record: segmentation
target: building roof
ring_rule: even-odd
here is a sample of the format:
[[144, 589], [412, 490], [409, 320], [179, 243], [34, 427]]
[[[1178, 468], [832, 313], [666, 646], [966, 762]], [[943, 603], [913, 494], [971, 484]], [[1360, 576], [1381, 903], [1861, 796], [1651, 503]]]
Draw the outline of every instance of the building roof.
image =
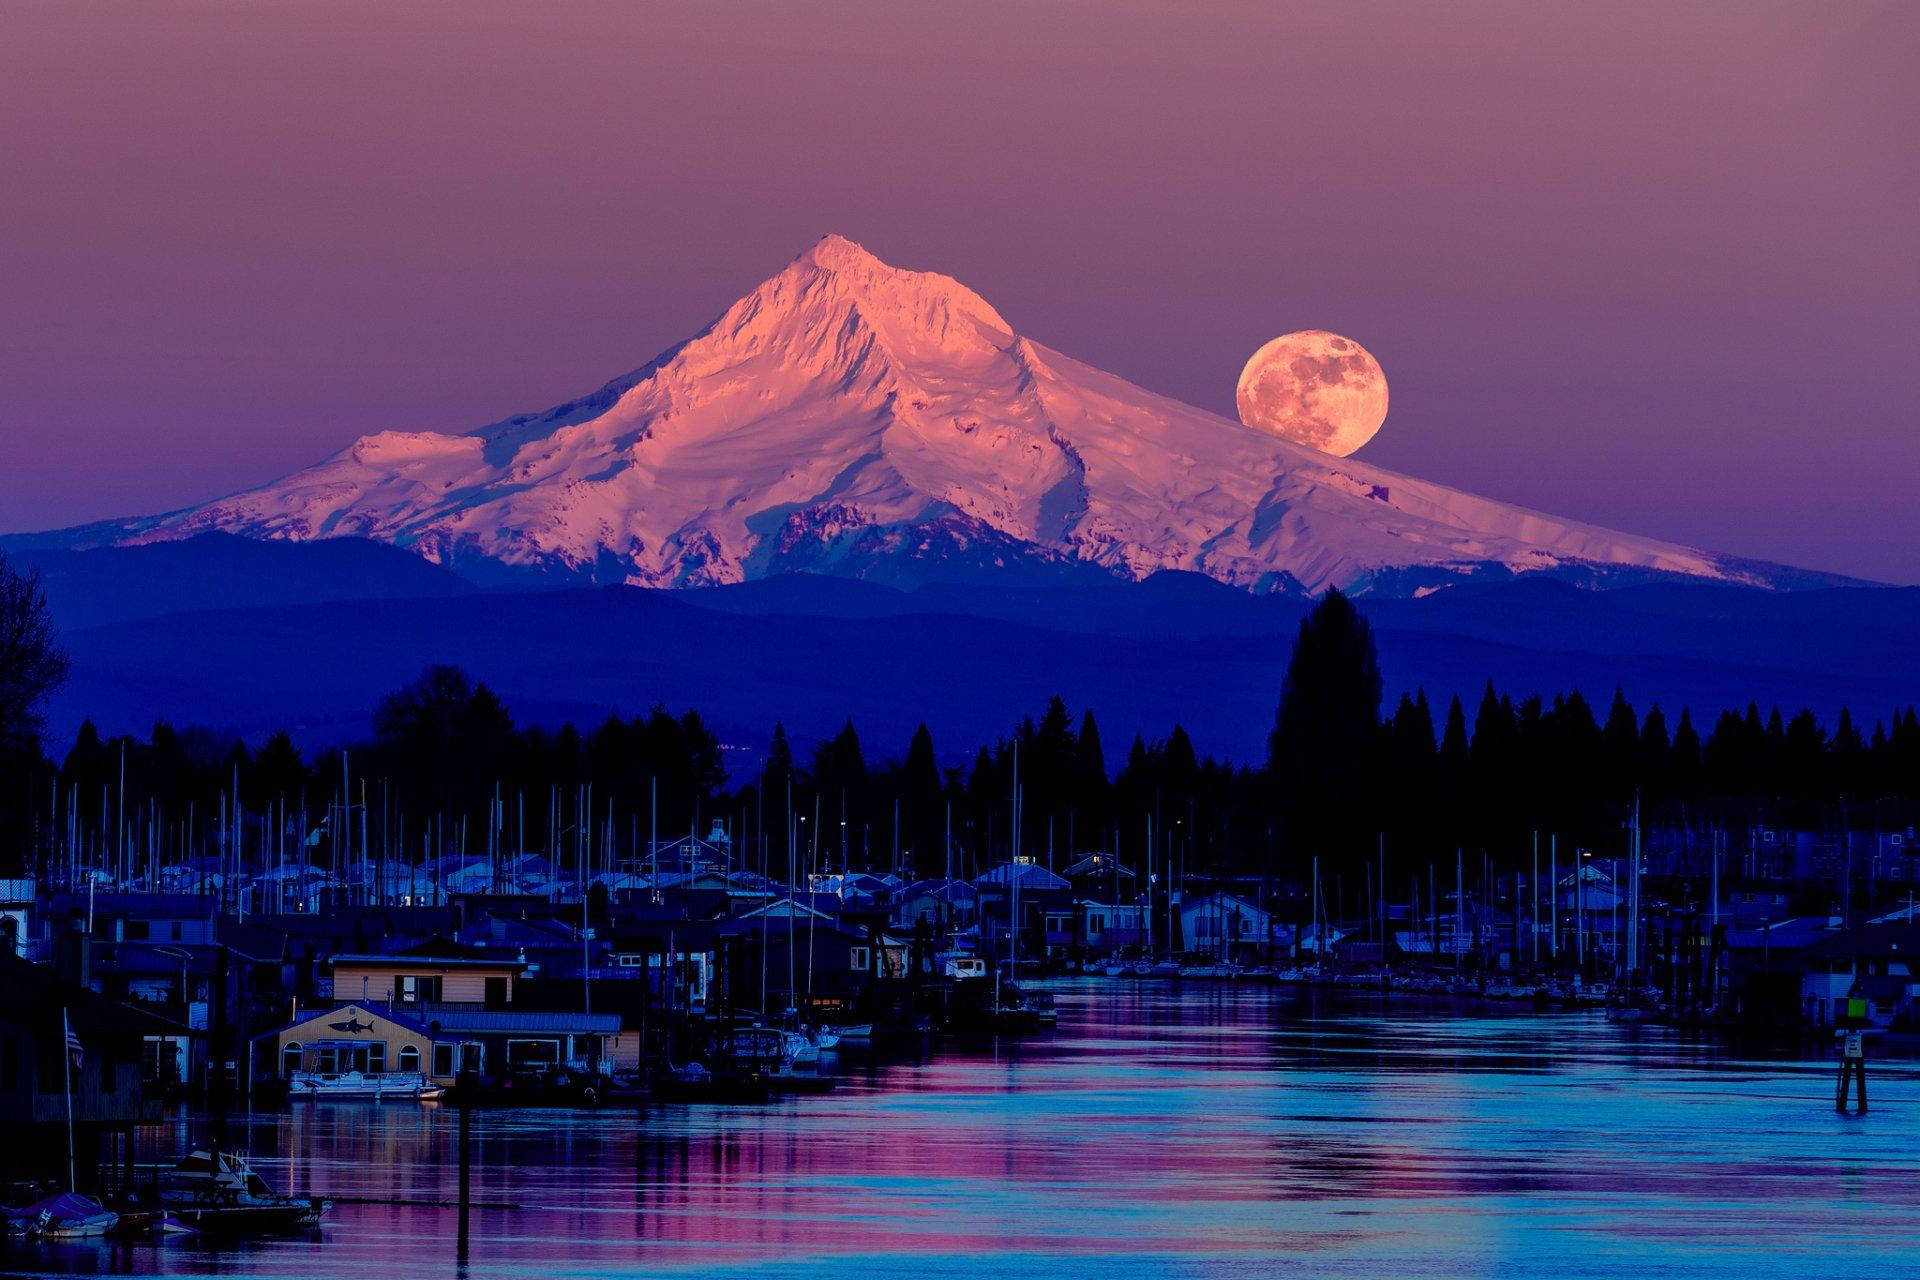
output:
[[515, 1010], [459, 1009], [447, 1006], [436, 1006], [433, 1021], [444, 1035], [467, 1034], [557, 1033], [564, 1034], [617, 1034], [621, 1028], [620, 1015], [611, 1013], [553, 1012]]
[[64, 1015], [83, 1041], [95, 1034], [124, 1036], [182, 1034], [186, 1027], [132, 1003], [115, 1001], [59, 977], [51, 968], [25, 961], [0, 950], [0, 1018], [16, 1019], [50, 1033], [59, 1027], [54, 1020]]
[[1064, 891], [1072, 889], [1069, 882], [1035, 863], [1023, 862], [1001, 864], [976, 879], [976, 886], [991, 886], [998, 888], [1014, 883], [1024, 892], [1053, 890]]
[[902, 895], [906, 899], [933, 897], [955, 902], [971, 901], [977, 897], [977, 891], [971, 883], [960, 879], [930, 878], [914, 882], [906, 887]]
[[1179, 905], [1183, 914], [1195, 910], [1213, 910], [1225, 906], [1241, 911], [1263, 915], [1270, 914], [1267, 910], [1250, 901], [1223, 891], [1215, 891], [1185, 899]]
[[1906, 976], [1893, 975], [1871, 976], [1857, 978], [1848, 994], [1872, 999], [1880, 1003], [1888, 1003], [1900, 1000], [1906, 996], [1914, 979]]
[[1116, 876], [1130, 880], [1134, 878], [1135, 873], [1111, 854], [1103, 852], [1095, 852], [1082, 857], [1066, 868], [1063, 874], [1070, 878], [1097, 875], [1111, 877]]
[[525, 965], [513, 956], [474, 957], [470, 956], [427, 956], [405, 953], [387, 955], [375, 954], [343, 954], [334, 956], [329, 963], [336, 968], [341, 966], [356, 967], [446, 968], [523, 969]]
[[1920, 928], [1905, 921], [1885, 924], [1869, 924], [1829, 934], [1814, 941], [1807, 947], [1805, 953], [1808, 957], [1883, 956], [1893, 955], [1920, 956]]
[[421, 1020], [411, 1013], [404, 1013], [384, 1002], [364, 1000], [340, 1000], [328, 1009], [315, 1009], [300, 1013], [283, 1026], [264, 1033], [264, 1037], [271, 1037], [316, 1022], [327, 1029], [338, 1030], [327, 1025], [327, 1020], [339, 1021], [352, 1019], [353, 1011], [360, 1011], [383, 1019], [425, 1038], [434, 1039], [432, 1030]]

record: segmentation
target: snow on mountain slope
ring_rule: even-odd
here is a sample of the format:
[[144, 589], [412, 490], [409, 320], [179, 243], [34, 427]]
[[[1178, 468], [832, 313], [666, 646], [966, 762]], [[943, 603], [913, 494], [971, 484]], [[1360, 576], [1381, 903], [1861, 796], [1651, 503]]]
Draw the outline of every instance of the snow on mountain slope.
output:
[[1125, 578], [1181, 568], [1260, 592], [1343, 587], [1403, 594], [1462, 576], [1527, 572], [1672, 574], [1764, 584], [1777, 580], [1772, 568], [1547, 516], [1303, 448], [1149, 392], [1023, 338], [983, 299], [947, 276], [893, 269], [849, 241], [830, 235], [733, 305], [704, 332], [579, 401], [461, 434], [381, 432], [280, 481], [186, 510], [100, 529], [104, 541], [153, 541], [216, 529], [259, 538], [305, 539], [357, 535], [393, 543], [455, 568], [501, 567], [668, 587], [731, 582], [797, 569], [876, 577], [1025, 562], [1087, 563]]

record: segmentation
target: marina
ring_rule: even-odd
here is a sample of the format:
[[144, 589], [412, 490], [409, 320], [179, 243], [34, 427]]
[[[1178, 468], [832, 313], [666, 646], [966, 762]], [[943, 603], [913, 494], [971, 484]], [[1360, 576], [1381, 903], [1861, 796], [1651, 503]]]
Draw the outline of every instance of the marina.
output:
[[[1873, 1117], [1837, 1117], [1827, 1102], [1829, 1062], [1751, 1057], [1669, 1028], [1619, 1026], [1594, 1010], [1539, 1014], [1456, 1000], [1237, 983], [1140, 983], [1088, 978], [1053, 983], [1059, 1026], [1018, 1040], [936, 1041], [894, 1056], [846, 1055], [834, 1093], [748, 1104], [469, 1111], [466, 1169], [457, 1108], [363, 1103], [233, 1113], [226, 1124], [266, 1178], [296, 1197], [324, 1197], [335, 1206], [318, 1233], [290, 1240], [227, 1247], [194, 1235], [153, 1241], [11, 1241], [0, 1268], [14, 1274], [510, 1277], [575, 1273], [938, 1277], [1005, 1268], [1045, 1277], [1261, 1274], [1495, 1276], [1516, 1271], [1582, 1275], [1847, 1276], [1920, 1234], [1920, 1161], [1906, 1135], [1920, 1102], [1920, 1069], [1895, 1059], [1876, 1071]], [[206, 1121], [179, 1107], [141, 1133], [142, 1145], [186, 1147]]]

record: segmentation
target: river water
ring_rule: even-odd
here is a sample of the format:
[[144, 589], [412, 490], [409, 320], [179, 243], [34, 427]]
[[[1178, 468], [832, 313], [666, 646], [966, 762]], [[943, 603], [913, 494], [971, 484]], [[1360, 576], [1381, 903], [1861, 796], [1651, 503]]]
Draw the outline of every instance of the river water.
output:
[[[161, 1244], [12, 1245], [0, 1255], [0, 1272], [451, 1279], [615, 1274], [720, 1277], [1132, 1277], [1883, 1276], [1920, 1267], [1920, 1077], [1913, 1062], [1873, 1063], [1871, 1115], [1836, 1116], [1829, 1063], [1753, 1060], [1664, 1029], [1614, 1027], [1595, 1015], [1465, 1012], [1391, 998], [1315, 996], [1268, 987], [1090, 980], [1058, 985], [1059, 1029], [1012, 1045], [937, 1046], [918, 1059], [843, 1063], [846, 1079], [834, 1094], [753, 1107], [657, 1106], [636, 1110], [475, 1112], [468, 1215], [433, 1203], [458, 1198], [457, 1116], [429, 1105], [323, 1104], [231, 1121], [230, 1137], [277, 1186], [340, 1200], [320, 1239], [217, 1249], [184, 1238]], [[204, 1129], [184, 1113], [142, 1139], [153, 1151], [187, 1149]]]

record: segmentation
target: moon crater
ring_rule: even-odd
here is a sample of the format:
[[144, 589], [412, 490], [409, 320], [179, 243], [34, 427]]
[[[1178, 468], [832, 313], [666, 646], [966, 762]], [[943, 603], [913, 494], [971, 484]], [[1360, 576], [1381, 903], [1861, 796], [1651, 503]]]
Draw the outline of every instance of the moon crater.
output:
[[1247, 426], [1335, 456], [1348, 456], [1363, 446], [1379, 431], [1388, 410], [1388, 388], [1379, 362], [1356, 341], [1327, 331], [1307, 330], [1283, 335], [1263, 345], [1248, 361], [1238, 380], [1236, 399], [1240, 420]]

